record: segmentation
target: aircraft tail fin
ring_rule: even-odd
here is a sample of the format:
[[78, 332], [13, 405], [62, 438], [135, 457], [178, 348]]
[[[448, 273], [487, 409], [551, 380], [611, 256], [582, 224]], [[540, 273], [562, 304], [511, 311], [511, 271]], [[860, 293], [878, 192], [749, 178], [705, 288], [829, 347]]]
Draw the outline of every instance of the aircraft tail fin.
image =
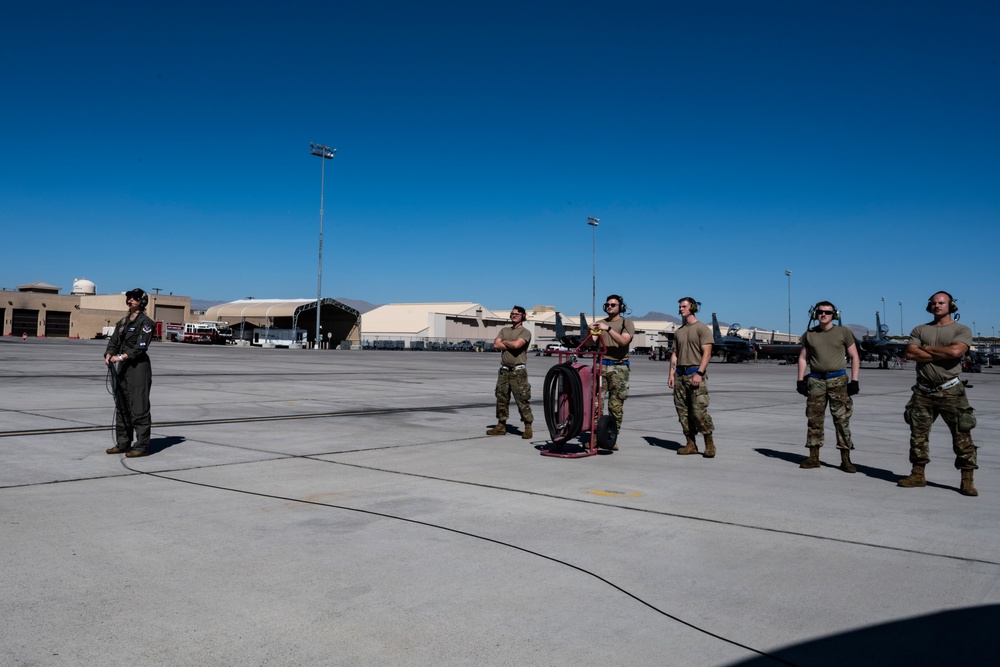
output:
[[716, 343], [722, 340], [722, 336], [719, 324], [717, 318], [716, 313], [712, 312], [712, 323], [713, 337]]
[[883, 341], [883, 333], [881, 327], [880, 316], [877, 310], [875, 314], [876, 320], [876, 341]]
[[581, 328], [581, 333], [578, 335], [567, 333], [562, 320], [561, 314], [557, 311], [555, 325], [555, 336], [557, 340], [565, 346], [572, 349], [577, 347], [583, 339], [587, 331], [587, 325], [583, 312], [580, 316]]

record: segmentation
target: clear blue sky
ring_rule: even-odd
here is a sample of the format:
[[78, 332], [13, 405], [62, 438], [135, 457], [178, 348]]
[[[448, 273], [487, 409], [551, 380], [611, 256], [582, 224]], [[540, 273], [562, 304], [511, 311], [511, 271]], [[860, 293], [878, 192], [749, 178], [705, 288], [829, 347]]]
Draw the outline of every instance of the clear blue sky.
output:
[[88, 277], [103, 294], [143, 286], [203, 299], [315, 297], [321, 160], [309, 154], [310, 140], [339, 149], [326, 166], [323, 295], [379, 302], [474, 301], [496, 308], [547, 303], [567, 313], [590, 312], [592, 231], [585, 218], [597, 216], [597, 304], [609, 291], [623, 294], [635, 313], [675, 312], [677, 298], [691, 294], [727, 322], [787, 330], [789, 268], [793, 331], [805, 328], [808, 305], [824, 297], [838, 304], [846, 322], [870, 326], [884, 298], [892, 331], [913, 328], [930, 293], [946, 288], [959, 299], [963, 321], [987, 336], [1000, 325], [996, 267], [1000, 240], [1000, 8], [997, 2], [468, 2], [40, 2], [8, 4], [0, 26], [2, 118], [0, 287], [42, 280], [69, 289], [74, 278]]

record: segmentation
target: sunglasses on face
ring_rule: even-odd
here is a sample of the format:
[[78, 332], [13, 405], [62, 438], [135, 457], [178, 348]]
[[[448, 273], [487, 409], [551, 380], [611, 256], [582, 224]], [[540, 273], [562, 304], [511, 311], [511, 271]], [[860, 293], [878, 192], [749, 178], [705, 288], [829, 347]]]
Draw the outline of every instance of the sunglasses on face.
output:
[[604, 306], [605, 308], [614, 307], [619, 307], [619, 305], [618, 303], [614, 303], [608, 302], [609, 303], [605, 303]]
[[817, 314], [822, 315], [834, 315], [834, 311], [830, 310], [819, 310], [818, 309]]

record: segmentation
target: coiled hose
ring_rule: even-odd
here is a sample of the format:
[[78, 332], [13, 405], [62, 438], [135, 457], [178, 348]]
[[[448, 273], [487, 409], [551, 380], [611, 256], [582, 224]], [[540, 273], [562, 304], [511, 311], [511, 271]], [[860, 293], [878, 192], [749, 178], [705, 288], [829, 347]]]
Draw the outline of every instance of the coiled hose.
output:
[[[553, 442], [557, 444], [565, 442], [581, 433], [584, 419], [583, 398], [583, 386], [578, 371], [570, 361], [550, 367], [545, 377], [543, 388], [543, 401], [546, 424]], [[560, 412], [567, 413], [565, 418], [560, 418]]]

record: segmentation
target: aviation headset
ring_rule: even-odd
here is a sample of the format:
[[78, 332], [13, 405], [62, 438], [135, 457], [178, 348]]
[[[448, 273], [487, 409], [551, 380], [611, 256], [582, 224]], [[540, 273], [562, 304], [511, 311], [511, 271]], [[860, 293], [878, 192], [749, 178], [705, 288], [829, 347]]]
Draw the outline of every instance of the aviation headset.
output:
[[684, 297], [677, 302], [679, 303], [686, 300], [689, 304], [689, 311], [692, 315], [699, 311], [700, 303], [691, 297]]
[[810, 320], [818, 320], [818, 308], [822, 305], [826, 305], [832, 308], [834, 312], [832, 317], [838, 321], [842, 319], [841, 312], [837, 309], [835, 305], [828, 301], [822, 301], [817, 303], [809, 309], [809, 314]]
[[523, 307], [516, 305], [512, 307], [511, 311], [516, 311], [520, 313], [522, 317], [522, 321], [526, 319], [526, 311]]
[[[606, 297], [605, 302], [609, 299], [616, 299], [620, 305], [620, 309], [619, 314], [623, 315], [628, 311], [627, 306], [623, 298], [619, 295], [615, 294], [612, 294]], [[607, 312], [607, 304], [603, 308], [604, 311]]]
[[132, 298], [139, 300], [141, 310], [145, 310], [148, 304], [149, 299], [147, 294], [140, 288], [135, 288], [125, 293], [126, 302]]
[[943, 294], [947, 296], [949, 300], [949, 314], [953, 314], [957, 312], [958, 308], [955, 300], [950, 293], [941, 290], [931, 295], [928, 299], [928, 303], [926, 309], [927, 312], [932, 313], [932, 298], [938, 294]]

